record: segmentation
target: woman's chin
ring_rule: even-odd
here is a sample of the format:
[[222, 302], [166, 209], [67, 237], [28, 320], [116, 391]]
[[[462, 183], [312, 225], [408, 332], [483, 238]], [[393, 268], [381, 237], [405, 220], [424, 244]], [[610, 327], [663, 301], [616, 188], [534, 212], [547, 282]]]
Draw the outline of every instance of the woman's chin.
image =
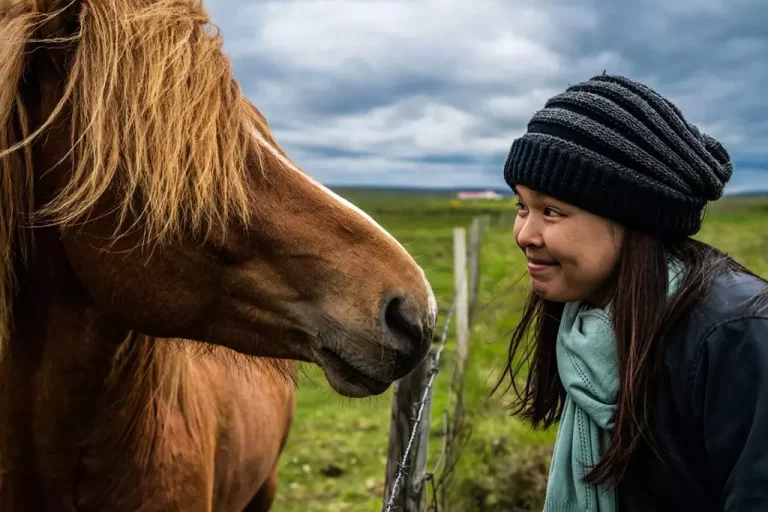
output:
[[548, 281], [532, 278], [531, 281], [532, 290], [541, 298], [550, 302], [554, 302], [563, 303], [579, 300], [582, 298], [579, 294], [556, 285], [558, 284], [552, 281]]
[[553, 300], [550, 298], [551, 292], [551, 286], [548, 286], [548, 283], [538, 279], [531, 277], [531, 285], [533, 292], [543, 299], [548, 300]]

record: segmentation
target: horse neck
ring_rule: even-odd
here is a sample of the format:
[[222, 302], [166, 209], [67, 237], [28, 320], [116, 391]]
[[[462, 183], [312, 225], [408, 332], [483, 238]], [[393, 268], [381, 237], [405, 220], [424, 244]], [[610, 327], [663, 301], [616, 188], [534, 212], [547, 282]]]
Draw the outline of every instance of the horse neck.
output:
[[189, 361], [167, 343], [131, 333], [97, 310], [71, 270], [55, 232], [42, 232], [36, 239], [35, 257], [24, 265], [18, 265], [18, 293], [14, 308], [13, 328], [0, 369], [0, 473], [9, 485], [1, 486], [33, 497], [39, 490], [18, 491], [28, 482], [41, 482], [46, 487], [42, 494], [53, 499], [71, 492], [73, 479], [87, 445], [114, 449], [114, 453], [135, 453], [135, 459], [148, 463], [157, 432], [147, 431], [158, 428], [157, 415], [162, 413], [162, 406], [173, 407], [181, 400], [193, 401], [181, 392], [189, 373]]

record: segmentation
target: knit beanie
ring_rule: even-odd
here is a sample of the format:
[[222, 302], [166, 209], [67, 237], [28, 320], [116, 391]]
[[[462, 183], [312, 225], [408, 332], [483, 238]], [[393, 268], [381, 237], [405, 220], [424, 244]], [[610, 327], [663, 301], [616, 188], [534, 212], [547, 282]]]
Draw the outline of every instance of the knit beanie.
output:
[[524, 186], [637, 230], [672, 238], [690, 236], [700, 230], [704, 206], [708, 201], [719, 199], [732, 173], [732, 166], [728, 153], [719, 142], [686, 121], [678, 108], [651, 88], [625, 77], [603, 74], [572, 86], [547, 101], [544, 108], [533, 116], [524, 135], [514, 141], [504, 167], [504, 177], [510, 187]]

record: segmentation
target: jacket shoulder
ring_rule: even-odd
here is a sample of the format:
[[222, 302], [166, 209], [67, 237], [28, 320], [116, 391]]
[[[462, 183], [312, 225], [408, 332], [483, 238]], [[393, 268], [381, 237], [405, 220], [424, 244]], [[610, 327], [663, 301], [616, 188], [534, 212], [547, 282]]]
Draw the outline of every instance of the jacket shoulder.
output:
[[708, 297], [691, 312], [687, 320], [669, 335], [664, 360], [666, 373], [678, 410], [685, 415], [698, 413], [695, 397], [701, 389], [703, 375], [702, 367], [726, 352], [744, 348], [745, 343], [768, 343], [768, 304], [758, 305], [754, 299], [766, 285], [763, 281], [750, 275], [738, 272], [726, 272], [715, 279]]
[[739, 272], [730, 271], [718, 276], [714, 281], [708, 298], [692, 312], [691, 326], [700, 329], [700, 334], [704, 337], [721, 325], [753, 317], [768, 317], [768, 304], [757, 304], [754, 300], [763, 289], [767, 286], [765, 282], [751, 275]]
[[719, 492], [723, 510], [768, 510], [768, 455], [765, 433], [768, 429], [768, 353], [768, 305], [755, 303], [754, 299], [765, 285], [758, 279], [745, 274], [733, 273], [720, 277], [712, 290], [712, 295], [695, 315], [700, 321], [687, 374], [686, 398], [691, 419], [699, 428], [701, 443], [709, 463], [707, 479]]
[[764, 373], [768, 368], [768, 300], [757, 301], [761, 296], [767, 298], [764, 291], [768, 285], [763, 281], [751, 275], [738, 272], [729, 272], [718, 277], [713, 284], [710, 296], [692, 313], [686, 335], [687, 367], [687, 391], [696, 415], [703, 413], [697, 406], [705, 407], [699, 400], [704, 387], [716, 382], [725, 390], [734, 382], [732, 378], [739, 373], [743, 374], [758, 372]]

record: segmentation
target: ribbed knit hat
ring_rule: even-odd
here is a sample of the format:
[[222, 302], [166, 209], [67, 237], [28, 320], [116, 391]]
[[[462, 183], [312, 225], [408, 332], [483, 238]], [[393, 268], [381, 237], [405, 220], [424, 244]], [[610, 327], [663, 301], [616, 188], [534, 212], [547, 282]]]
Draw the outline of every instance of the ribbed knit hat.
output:
[[504, 167], [504, 177], [509, 186], [522, 185], [641, 231], [655, 233], [664, 237], [681, 237], [694, 234], [700, 229], [704, 205], [709, 201], [719, 199], [732, 173], [732, 166], [728, 153], [719, 142], [686, 121], [678, 108], [649, 87], [624, 77], [604, 74], [570, 87], [566, 91], [551, 98], [530, 120], [526, 134], [514, 141]]

